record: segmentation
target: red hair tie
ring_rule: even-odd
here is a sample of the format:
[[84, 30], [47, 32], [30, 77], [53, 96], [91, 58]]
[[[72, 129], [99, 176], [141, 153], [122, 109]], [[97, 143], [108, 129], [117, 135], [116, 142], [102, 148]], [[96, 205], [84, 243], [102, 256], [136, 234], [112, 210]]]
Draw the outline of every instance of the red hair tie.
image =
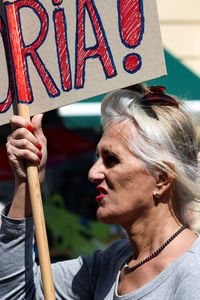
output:
[[174, 106], [179, 109], [179, 105], [177, 101], [172, 97], [164, 93], [166, 90], [166, 88], [162, 86], [150, 86], [152, 87], [148, 87], [149, 92], [148, 90], [147, 94], [142, 97], [141, 102], [143, 104], [151, 104], [149, 105], [156, 103], [161, 105], [165, 105]]

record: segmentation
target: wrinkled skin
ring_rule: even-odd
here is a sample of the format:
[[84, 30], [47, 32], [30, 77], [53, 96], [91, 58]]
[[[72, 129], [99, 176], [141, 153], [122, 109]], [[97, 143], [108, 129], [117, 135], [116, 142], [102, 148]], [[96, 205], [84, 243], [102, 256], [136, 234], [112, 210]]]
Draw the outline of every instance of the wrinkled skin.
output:
[[[19, 116], [12, 116], [10, 121], [13, 132], [8, 136], [6, 145], [9, 161], [15, 175], [16, 180], [19, 182], [27, 182], [27, 177], [25, 164], [25, 160], [27, 160], [38, 166], [39, 175], [40, 183], [44, 182], [45, 174], [45, 169], [47, 157], [47, 142], [42, 130], [41, 124], [43, 115], [39, 114], [40, 115], [35, 115], [32, 119], [31, 124], [35, 130], [32, 132], [26, 128], [29, 124], [29, 122], [23, 118]], [[42, 147], [41, 151], [36, 147], [39, 143]]]

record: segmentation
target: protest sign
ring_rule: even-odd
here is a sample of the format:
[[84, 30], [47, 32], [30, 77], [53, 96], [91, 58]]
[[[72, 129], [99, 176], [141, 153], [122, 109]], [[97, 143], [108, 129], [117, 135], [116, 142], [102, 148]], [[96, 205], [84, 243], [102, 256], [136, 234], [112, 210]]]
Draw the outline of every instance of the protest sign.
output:
[[[29, 103], [30, 115], [47, 111], [120, 88], [162, 76], [166, 73], [156, 4], [156, 0], [51, 0], [19, 0], [12, 2], [6, 1], [1, 11], [0, 24], [0, 80], [1, 84], [0, 95], [0, 125], [7, 123], [14, 111], [13, 98], [16, 97], [17, 101], [23, 103]], [[14, 47], [6, 30], [7, 16], [14, 7], [16, 22], [19, 32], [22, 62], [24, 66], [24, 75], [28, 99], [23, 99], [19, 89], [14, 93], [11, 70], [11, 66], [14, 60], [13, 55]], [[9, 42], [13, 51], [9, 59], [8, 50]], [[17, 74], [12, 74], [15, 81]]]

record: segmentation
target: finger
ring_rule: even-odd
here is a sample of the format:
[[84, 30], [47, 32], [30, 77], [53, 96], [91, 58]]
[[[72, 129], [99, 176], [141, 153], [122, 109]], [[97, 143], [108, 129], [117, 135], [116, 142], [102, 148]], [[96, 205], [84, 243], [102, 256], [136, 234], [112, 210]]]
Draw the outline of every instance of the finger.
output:
[[11, 127], [13, 131], [17, 129], [18, 128], [28, 128], [28, 127], [30, 124], [30, 122], [24, 118], [20, 116], [14, 115], [13, 115], [10, 120]]
[[17, 160], [15, 159], [22, 160], [27, 160], [37, 165], [41, 164], [40, 163], [40, 160], [37, 154], [27, 149], [16, 148], [15, 146], [10, 143], [8, 144], [7, 145], [7, 151], [9, 159], [14, 163]]
[[43, 115], [45, 114], [38, 114], [34, 116], [33, 117], [31, 122], [35, 130], [42, 130], [42, 123]]
[[40, 151], [37, 146], [37, 141], [36, 139], [36, 143], [31, 142], [27, 139], [23, 138], [17, 139], [13, 139], [12, 137], [8, 140], [11, 145], [18, 149], [18, 148], [21, 149], [27, 150], [31, 151], [36, 154], [39, 155]]
[[43, 115], [45, 114], [39, 114], [35, 115], [32, 119], [31, 125], [32, 124], [34, 128], [34, 134], [39, 140], [43, 146], [46, 146], [46, 139], [43, 133], [42, 127], [42, 123]]
[[32, 124], [34, 128], [34, 134], [37, 138], [39, 141], [41, 148], [39, 149], [43, 148], [45, 153], [46, 151], [47, 142], [46, 138], [43, 133], [42, 126], [42, 121], [44, 114], [39, 114], [35, 115], [32, 119], [31, 125]]
[[19, 128], [17, 129], [11, 134], [10, 139], [17, 140], [25, 139], [32, 143], [32, 144], [37, 145], [39, 141], [38, 140], [28, 129], [24, 128]]
[[26, 148], [36, 153], [39, 153], [41, 150], [41, 145], [39, 144], [39, 140], [28, 130], [25, 128], [18, 128], [7, 138], [7, 142], [9, 142], [14, 146], [17, 148], [26, 149]]

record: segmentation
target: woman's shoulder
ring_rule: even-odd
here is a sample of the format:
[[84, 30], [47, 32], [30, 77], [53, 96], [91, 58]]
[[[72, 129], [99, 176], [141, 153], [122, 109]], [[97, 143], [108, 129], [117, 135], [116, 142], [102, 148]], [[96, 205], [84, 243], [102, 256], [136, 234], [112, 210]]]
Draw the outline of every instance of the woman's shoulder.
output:
[[198, 236], [198, 237], [194, 242], [192, 245], [186, 252], [183, 256], [184, 256], [182, 260], [182, 266], [186, 268], [189, 272], [190, 271], [192, 270], [193, 274], [197, 274], [200, 275], [200, 236]]
[[177, 275], [179, 279], [180, 280], [176, 280], [178, 283], [175, 296], [175, 299], [190, 299], [199, 300], [200, 290], [200, 280], [199, 282], [200, 274], [200, 237], [198, 237], [195, 241], [191, 247], [182, 257], [182, 259], [178, 269]]
[[186, 256], [188, 256], [188, 258], [191, 257], [193, 257], [199, 265], [200, 263], [200, 237], [199, 235], [195, 241], [194, 241], [192, 245], [186, 252]]
[[198, 291], [200, 292], [200, 285], [199, 281], [200, 275], [200, 237], [198, 237], [187, 251], [172, 264], [172, 268], [168, 268], [173, 274], [178, 287], [178, 291], [182, 291], [185, 290], [184, 286], [187, 282], [187, 290], [190, 285], [192, 289], [194, 286], [198, 287]]

